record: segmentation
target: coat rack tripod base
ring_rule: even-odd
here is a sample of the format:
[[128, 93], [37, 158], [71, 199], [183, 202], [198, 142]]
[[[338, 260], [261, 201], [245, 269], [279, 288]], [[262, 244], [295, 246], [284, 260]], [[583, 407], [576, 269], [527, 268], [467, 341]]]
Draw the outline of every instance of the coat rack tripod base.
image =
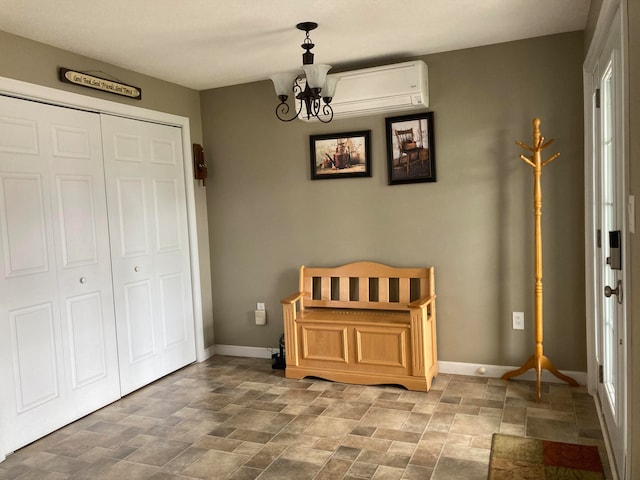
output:
[[536, 353], [530, 357], [521, 367], [515, 370], [505, 373], [501, 378], [506, 380], [523, 374], [531, 369], [536, 369], [536, 375], [537, 399], [538, 403], [541, 398], [541, 380], [542, 370], [546, 370], [548, 371], [558, 378], [572, 386], [577, 386], [579, 385], [576, 380], [560, 372], [545, 355]]
[[532, 368], [536, 370], [537, 399], [538, 403], [541, 398], [541, 378], [542, 370], [547, 370], [558, 378], [574, 386], [578, 386], [577, 382], [572, 378], [558, 371], [543, 353], [543, 313], [542, 264], [542, 236], [541, 232], [542, 202], [541, 180], [542, 168], [559, 156], [558, 152], [542, 162], [541, 157], [541, 151], [555, 141], [552, 139], [545, 143], [540, 131], [540, 118], [533, 118], [533, 146], [529, 146], [519, 141], [515, 141], [518, 145], [532, 153], [531, 158], [519, 155], [523, 161], [533, 168], [534, 178], [534, 213], [535, 223], [534, 227], [535, 275], [534, 309], [536, 349], [534, 354], [518, 369], [505, 373], [501, 378], [506, 380], [524, 373]]

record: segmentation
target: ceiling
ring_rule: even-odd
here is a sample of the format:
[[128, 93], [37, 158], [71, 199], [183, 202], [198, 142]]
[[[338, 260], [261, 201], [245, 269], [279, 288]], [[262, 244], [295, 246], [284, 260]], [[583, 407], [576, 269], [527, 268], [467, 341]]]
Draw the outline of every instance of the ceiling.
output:
[[[584, 29], [591, 0], [108, 0], [0, 0], [0, 30], [48, 44], [111, 64], [195, 89], [200, 90], [267, 79], [271, 73], [296, 69], [301, 63], [303, 33], [294, 27], [298, 22], [313, 21], [320, 26], [310, 34], [315, 46], [315, 63], [327, 63], [341, 69], [366, 65], [387, 63], [416, 56]], [[83, 65], [67, 66], [82, 71]]]

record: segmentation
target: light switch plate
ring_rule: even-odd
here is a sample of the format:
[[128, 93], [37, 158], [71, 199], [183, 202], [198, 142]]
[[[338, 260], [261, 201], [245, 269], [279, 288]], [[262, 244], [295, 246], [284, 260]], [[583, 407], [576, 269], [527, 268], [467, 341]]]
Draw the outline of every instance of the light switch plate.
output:
[[257, 304], [257, 310], [265, 310], [265, 303], [259, 302]]

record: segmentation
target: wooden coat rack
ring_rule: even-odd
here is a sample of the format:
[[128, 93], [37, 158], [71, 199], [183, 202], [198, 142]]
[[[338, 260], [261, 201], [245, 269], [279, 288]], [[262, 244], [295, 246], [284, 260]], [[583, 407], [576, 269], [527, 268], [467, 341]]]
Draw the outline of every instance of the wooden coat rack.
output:
[[555, 154], [543, 161], [541, 159], [541, 151], [553, 143], [554, 138], [545, 143], [540, 131], [540, 118], [533, 118], [533, 148], [519, 141], [515, 141], [518, 145], [532, 153], [531, 159], [520, 154], [521, 159], [533, 168], [534, 180], [534, 217], [535, 225], [534, 230], [535, 270], [534, 309], [535, 331], [535, 352], [521, 367], [516, 370], [505, 373], [502, 377], [505, 380], [522, 374], [532, 368], [536, 369], [537, 393], [537, 402], [541, 400], [541, 374], [543, 369], [547, 370], [557, 377], [573, 386], [579, 385], [574, 379], [559, 372], [543, 353], [543, 296], [542, 273], [542, 236], [541, 232], [542, 202], [541, 180], [542, 168], [558, 157], [559, 153]]

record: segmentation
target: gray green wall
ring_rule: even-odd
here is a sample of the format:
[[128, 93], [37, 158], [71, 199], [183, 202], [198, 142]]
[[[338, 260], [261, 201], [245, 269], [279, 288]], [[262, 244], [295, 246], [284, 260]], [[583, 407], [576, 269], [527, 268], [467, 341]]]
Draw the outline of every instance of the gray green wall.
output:
[[[530, 168], [517, 158], [522, 152], [513, 141], [530, 142], [532, 117], [540, 116], [544, 135], [557, 138], [549, 153], [561, 152], [562, 156], [547, 167], [543, 176], [544, 220], [545, 352], [559, 369], [585, 370], [583, 215], [581, 33], [559, 35], [423, 57], [429, 66], [431, 108], [434, 112], [438, 183], [387, 186], [384, 115], [337, 120], [328, 125], [278, 122], [273, 116], [276, 100], [269, 81], [198, 92], [0, 31], [0, 76], [189, 117], [193, 143], [204, 143], [211, 174], [206, 189], [195, 184], [206, 346], [216, 344], [275, 347], [283, 327], [279, 299], [297, 289], [298, 265], [335, 265], [365, 258], [398, 266], [435, 265], [439, 311], [439, 353], [442, 360], [480, 363], [520, 365], [533, 351], [532, 177]], [[310, 181], [308, 135], [365, 129], [372, 131], [373, 178]], [[141, 103], [57, 81], [58, 66], [105, 72], [144, 90]], [[268, 326], [255, 327], [252, 314], [257, 301], [267, 302]], [[526, 311], [527, 327], [524, 332], [510, 330], [513, 311]]]
[[[520, 366], [533, 352], [533, 248], [532, 169], [518, 158], [524, 151], [514, 143], [515, 139], [531, 144], [531, 119], [541, 117], [543, 135], [557, 140], [545, 153], [561, 152], [561, 156], [545, 168], [543, 175], [543, 214], [545, 353], [559, 369], [586, 371], [584, 272], [583, 132], [582, 81], [583, 33], [577, 32], [422, 57], [429, 66], [430, 98], [434, 116], [438, 182], [388, 186], [386, 169], [385, 114], [333, 121], [329, 124], [278, 121], [274, 115], [276, 100], [270, 81], [210, 90], [201, 92], [203, 131], [211, 178], [207, 185], [214, 317], [216, 344], [264, 347], [276, 347], [282, 330], [281, 298], [297, 290], [297, 268], [301, 265], [337, 265], [358, 260], [373, 260], [396, 266], [435, 266], [438, 301], [438, 344], [440, 360]], [[372, 178], [310, 181], [308, 135], [371, 129], [372, 135]], [[269, 325], [256, 327], [252, 318], [256, 302], [266, 302]], [[511, 311], [526, 312], [526, 331], [511, 330]]]
[[[199, 92], [82, 56], [0, 31], [0, 76], [107, 100], [182, 116], [189, 118], [192, 143], [202, 143], [202, 135]], [[205, 346], [210, 346], [214, 344], [211, 296], [211, 281], [205, 188], [199, 186], [196, 181], [195, 186], [195, 195], [200, 265]], [[135, 85], [143, 89], [142, 100], [135, 100], [60, 82], [57, 75], [59, 66], [84, 71], [104, 72], [95, 74], [99, 76], [112, 76], [125, 83]]]
[[591, 0], [590, 5], [587, 21], [585, 26], [584, 35], [584, 49], [585, 57], [593, 39], [598, 20], [599, 15], [603, 4], [603, 0]]

